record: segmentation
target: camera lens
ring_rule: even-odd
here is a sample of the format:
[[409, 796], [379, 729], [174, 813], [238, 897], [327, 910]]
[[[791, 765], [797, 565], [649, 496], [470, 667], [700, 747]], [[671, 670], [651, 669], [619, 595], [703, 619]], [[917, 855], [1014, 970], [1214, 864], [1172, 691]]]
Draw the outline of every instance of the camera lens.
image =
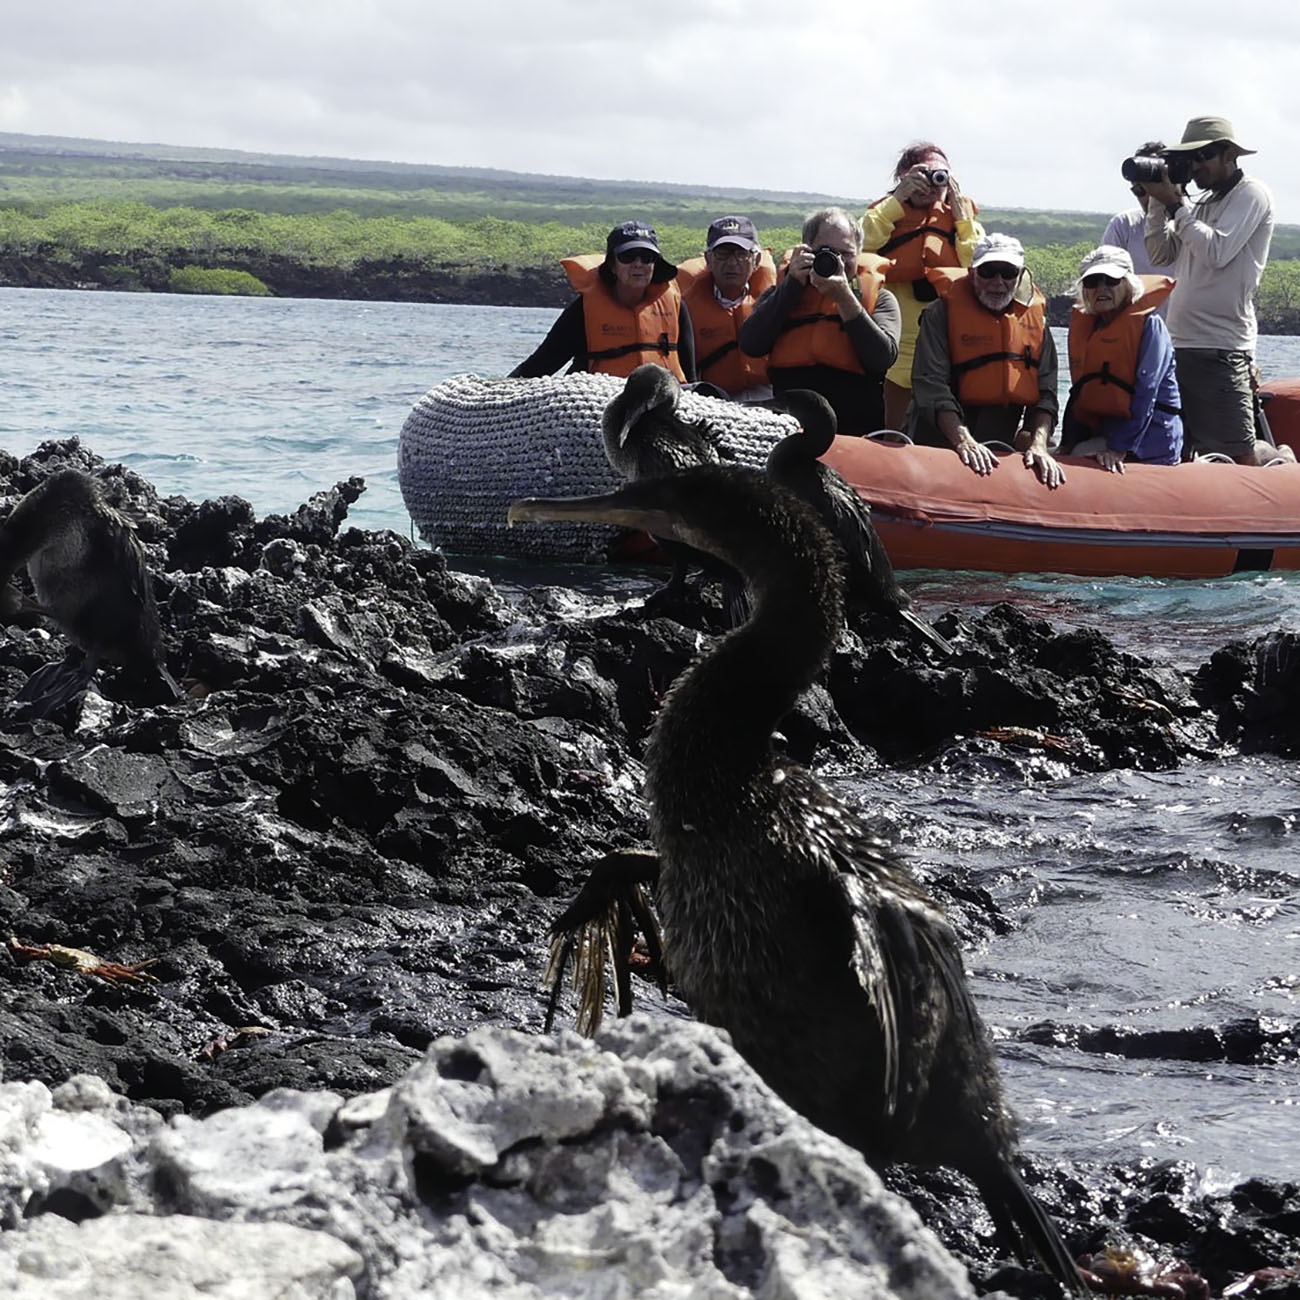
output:
[[841, 273], [844, 268], [839, 254], [834, 250], [828, 247], [820, 247], [814, 253], [812, 268], [815, 273], [824, 278], [829, 278]]
[[1122, 177], [1131, 184], [1154, 182], [1159, 181], [1163, 164], [1162, 159], [1143, 156], [1126, 159], [1121, 166]]
[[942, 187], [948, 184], [949, 178], [949, 173], [947, 169], [939, 168], [929, 169], [927, 174], [929, 182], [933, 187]]

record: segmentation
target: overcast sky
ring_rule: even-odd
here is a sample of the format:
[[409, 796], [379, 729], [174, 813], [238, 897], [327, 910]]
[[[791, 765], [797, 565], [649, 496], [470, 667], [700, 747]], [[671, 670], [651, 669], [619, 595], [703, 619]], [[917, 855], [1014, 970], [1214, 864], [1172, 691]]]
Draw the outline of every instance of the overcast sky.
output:
[[1100, 211], [1129, 206], [1118, 163], [1146, 138], [1177, 141], [1189, 116], [1214, 113], [1233, 120], [1240, 143], [1259, 151], [1245, 165], [1273, 188], [1279, 221], [1300, 222], [1300, 5], [1294, 0], [1179, 0], [1172, 4], [1093, 0], [1066, 8], [1053, 0], [927, 0], [889, 5], [858, 0], [609, 0], [112, 0], [0, 0], [0, 130], [300, 154], [492, 167], [545, 173], [822, 192], [873, 198], [885, 192], [900, 147], [921, 137], [941, 143], [966, 191], [984, 205]]

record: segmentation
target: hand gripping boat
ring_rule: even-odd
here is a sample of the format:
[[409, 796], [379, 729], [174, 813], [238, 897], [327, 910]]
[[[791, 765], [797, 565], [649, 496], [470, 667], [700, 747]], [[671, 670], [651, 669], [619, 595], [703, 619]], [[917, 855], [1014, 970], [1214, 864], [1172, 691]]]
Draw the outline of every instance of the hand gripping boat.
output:
[[[949, 450], [839, 436], [826, 458], [872, 506], [877, 528], [895, 567], [1203, 578], [1245, 570], [1300, 569], [1300, 464], [1261, 468], [1202, 462], [1170, 467], [1129, 464], [1122, 475], [1104, 471], [1090, 458], [1064, 457], [1068, 482], [1052, 492], [1043, 487], [1016, 454], [1006, 454], [993, 474], [978, 477]], [[504, 520], [509, 501], [529, 495], [583, 495], [611, 490], [619, 481], [603, 457], [599, 415], [624, 382], [604, 375], [577, 374], [533, 380], [489, 380], [470, 375], [450, 379], [430, 390], [408, 415], [398, 444], [399, 483], [409, 512], [423, 538], [454, 553], [507, 555], [540, 560], [598, 560], [636, 555], [614, 529], [593, 525], [509, 531]], [[679, 408], [686, 419], [705, 418], [716, 426], [737, 463], [762, 467], [770, 448], [795, 427], [790, 417], [686, 393]]]

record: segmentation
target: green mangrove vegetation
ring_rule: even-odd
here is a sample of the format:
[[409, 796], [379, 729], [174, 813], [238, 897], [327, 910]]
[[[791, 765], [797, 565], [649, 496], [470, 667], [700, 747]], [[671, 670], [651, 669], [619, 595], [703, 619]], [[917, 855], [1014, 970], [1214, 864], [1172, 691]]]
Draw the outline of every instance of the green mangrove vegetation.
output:
[[[480, 169], [251, 155], [216, 150], [148, 147], [0, 134], [0, 284], [550, 305], [568, 300], [559, 257], [600, 248], [611, 224], [635, 215], [656, 225], [666, 255], [677, 260], [700, 253], [705, 226], [722, 211], [743, 211], [755, 219], [765, 243], [778, 251], [796, 242], [804, 213], [832, 201], [858, 211], [868, 199], [691, 186], [524, 175]], [[984, 208], [984, 226], [1014, 234], [1024, 242], [1035, 278], [1050, 297], [1069, 293], [1081, 254], [1098, 241], [1110, 214]], [[1300, 332], [1300, 226], [1279, 226], [1259, 298], [1262, 328], [1272, 332]], [[1115, 185], [1115, 203], [1125, 202], [1123, 188]]]

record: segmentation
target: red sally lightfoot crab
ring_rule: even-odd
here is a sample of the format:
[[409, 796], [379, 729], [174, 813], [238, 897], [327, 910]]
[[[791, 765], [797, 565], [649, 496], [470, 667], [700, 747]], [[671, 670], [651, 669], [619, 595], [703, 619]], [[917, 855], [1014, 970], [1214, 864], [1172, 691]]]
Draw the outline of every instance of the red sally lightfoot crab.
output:
[[149, 973], [147, 968], [155, 964], [158, 958], [151, 958], [134, 964], [123, 964], [105, 960], [88, 951], [55, 943], [32, 945], [22, 943], [15, 937], [10, 937], [8, 947], [15, 960], [25, 963], [36, 960], [47, 960], [58, 966], [89, 976], [110, 982], [158, 982], [156, 977]]
[[[1081, 1256], [1077, 1262], [1080, 1275], [1090, 1289], [1102, 1295], [1164, 1297], [1168, 1300], [1213, 1300], [1209, 1283], [1182, 1260], [1175, 1259], [1159, 1263], [1141, 1247], [1111, 1245], [1094, 1254]], [[1231, 1300], [1263, 1294], [1264, 1289], [1275, 1283], [1300, 1277], [1300, 1269], [1268, 1267], [1257, 1270], [1225, 1286], [1220, 1294], [1220, 1300]]]

